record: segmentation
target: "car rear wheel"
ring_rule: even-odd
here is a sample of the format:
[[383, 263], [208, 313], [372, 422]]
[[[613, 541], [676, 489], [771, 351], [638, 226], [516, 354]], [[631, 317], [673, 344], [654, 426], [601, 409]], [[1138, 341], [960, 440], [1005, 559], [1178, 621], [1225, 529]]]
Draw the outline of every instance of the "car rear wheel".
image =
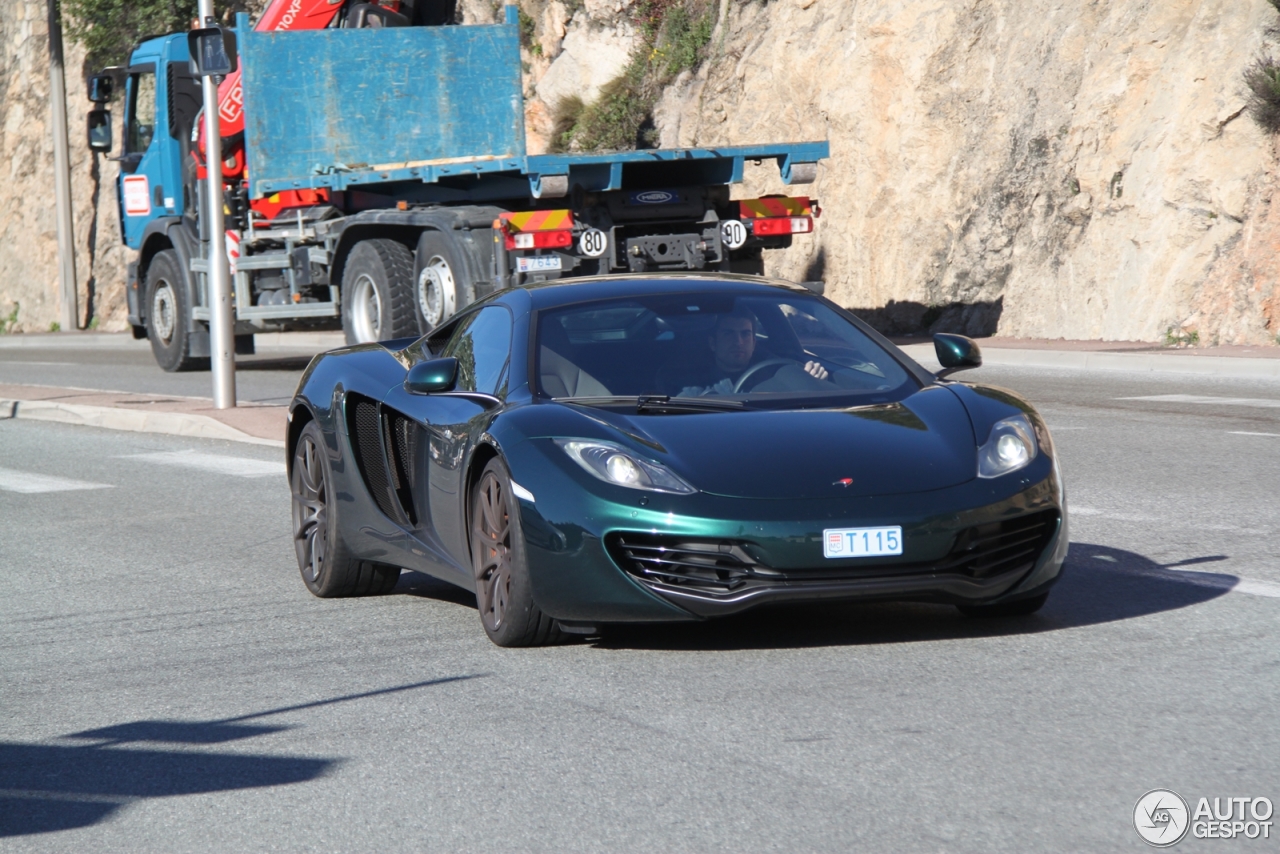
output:
[[478, 606], [483, 627], [491, 640], [501, 647], [539, 646], [561, 641], [564, 635], [555, 621], [541, 612], [533, 600], [518, 505], [511, 489], [511, 481], [505, 465], [496, 457], [486, 465], [473, 493], [471, 519], [471, 548]]
[[297, 560], [304, 583], [313, 594], [323, 598], [387, 594], [394, 589], [401, 573], [401, 568], [355, 558], [342, 539], [333, 502], [333, 484], [330, 464], [322, 432], [313, 420], [303, 429], [293, 455], [291, 476], [293, 535]]
[[957, 607], [964, 615], [972, 617], [1000, 617], [1023, 616], [1029, 615], [1041, 609], [1047, 601], [1048, 593], [1044, 593], [1036, 596], [1004, 603], [985, 605], [958, 605]]

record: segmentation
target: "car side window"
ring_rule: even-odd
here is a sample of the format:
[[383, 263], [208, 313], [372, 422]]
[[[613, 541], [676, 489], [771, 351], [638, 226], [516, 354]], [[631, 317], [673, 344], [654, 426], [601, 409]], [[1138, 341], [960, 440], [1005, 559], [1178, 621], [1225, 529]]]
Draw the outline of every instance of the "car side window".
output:
[[510, 312], [502, 306], [488, 306], [462, 322], [455, 331], [441, 355], [456, 358], [459, 363], [457, 389], [461, 391], [474, 391], [497, 396], [504, 392], [507, 370], [510, 357], [513, 322]]

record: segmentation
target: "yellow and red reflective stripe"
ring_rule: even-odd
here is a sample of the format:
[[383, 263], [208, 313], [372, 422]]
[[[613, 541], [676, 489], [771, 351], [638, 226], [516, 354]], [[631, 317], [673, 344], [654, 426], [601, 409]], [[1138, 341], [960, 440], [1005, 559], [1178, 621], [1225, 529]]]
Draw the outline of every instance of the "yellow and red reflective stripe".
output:
[[750, 219], [803, 216], [812, 216], [811, 201], [809, 197], [796, 197], [775, 196], [744, 200], [739, 201], [741, 218]]
[[518, 212], [507, 212], [500, 214], [500, 219], [506, 226], [507, 230], [513, 233], [524, 233], [545, 231], [572, 230], [574, 223], [572, 213], [569, 209], [553, 210]]

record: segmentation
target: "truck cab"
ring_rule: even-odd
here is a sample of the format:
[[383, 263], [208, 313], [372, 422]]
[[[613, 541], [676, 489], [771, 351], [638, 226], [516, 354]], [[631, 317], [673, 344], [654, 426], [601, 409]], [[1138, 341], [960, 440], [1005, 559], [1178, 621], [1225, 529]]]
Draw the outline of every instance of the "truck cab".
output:
[[189, 72], [187, 39], [180, 34], [147, 40], [134, 51], [124, 75], [124, 109], [118, 197], [124, 241], [131, 249], [141, 249], [147, 228], [158, 219], [194, 212], [194, 165], [189, 157], [192, 129], [201, 105], [200, 86]]

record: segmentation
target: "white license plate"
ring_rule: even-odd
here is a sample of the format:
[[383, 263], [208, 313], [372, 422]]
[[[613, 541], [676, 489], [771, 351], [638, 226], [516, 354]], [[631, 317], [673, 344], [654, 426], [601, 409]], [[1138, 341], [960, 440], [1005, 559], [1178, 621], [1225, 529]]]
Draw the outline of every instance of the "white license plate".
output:
[[557, 255], [545, 256], [523, 257], [517, 258], [517, 270], [521, 273], [526, 273], [550, 271], [558, 271], [562, 269], [561, 258]]
[[878, 556], [899, 555], [903, 554], [902, 531], [900, 526], [888, 527], [833, 529], [825, 529], [823, 533], [824, 557], [833, 559]]

